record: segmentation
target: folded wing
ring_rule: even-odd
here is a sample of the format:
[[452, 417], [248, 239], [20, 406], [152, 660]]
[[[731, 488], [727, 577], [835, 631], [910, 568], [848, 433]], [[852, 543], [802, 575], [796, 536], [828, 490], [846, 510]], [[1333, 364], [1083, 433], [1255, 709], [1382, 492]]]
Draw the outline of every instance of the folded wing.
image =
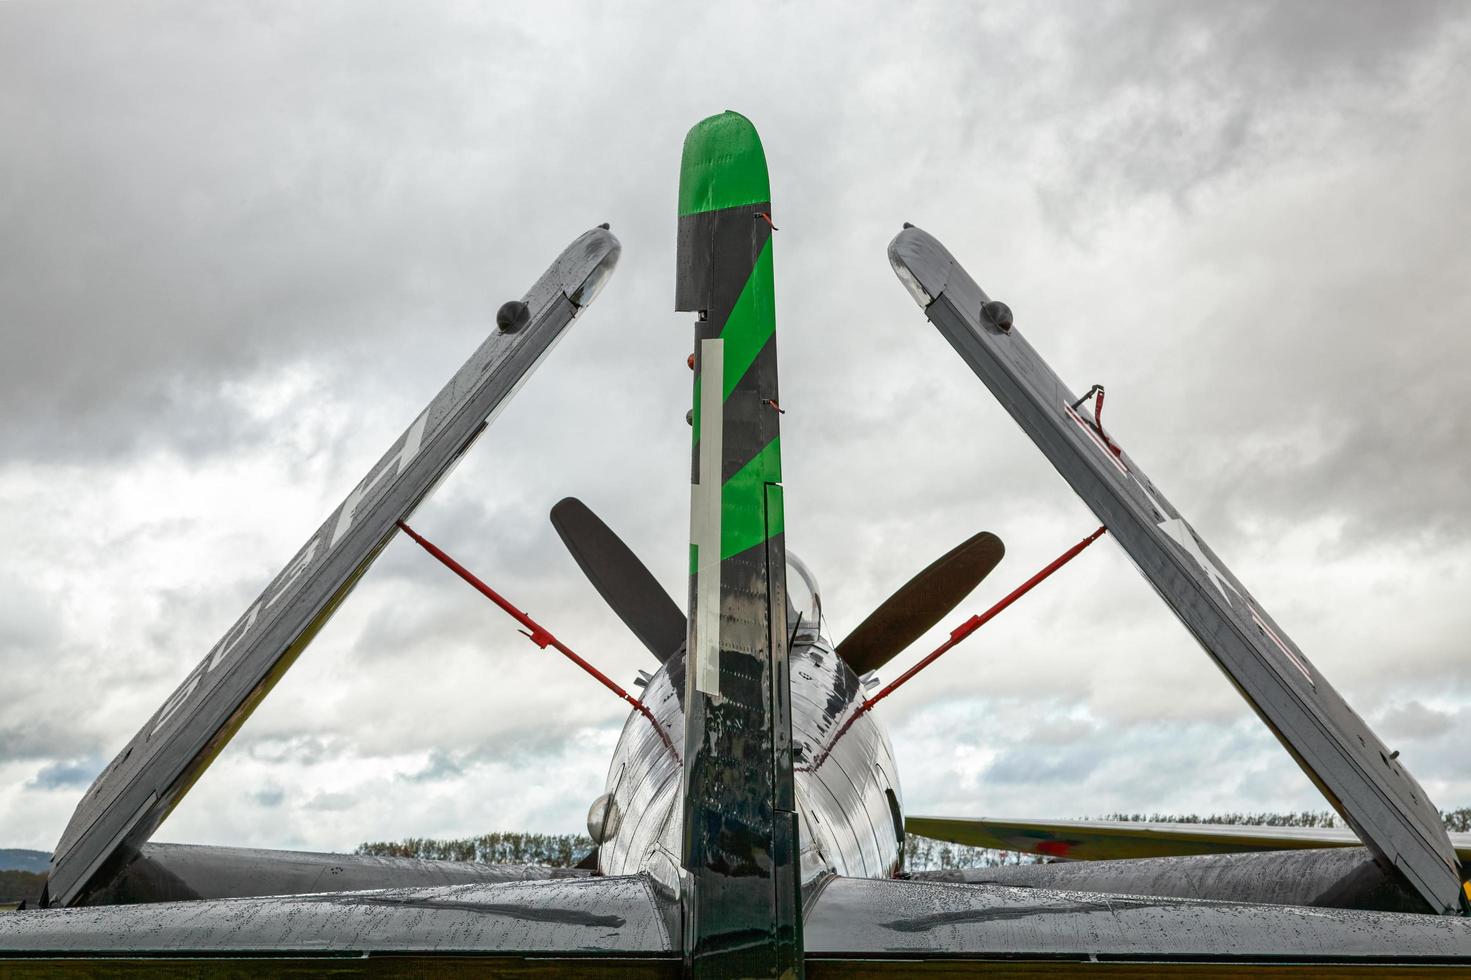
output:
[[1434, 805], [1414, 778], [1351, 708], [1113, 438], [1014, 326], [1011, 309], [991, 299], [940, 242], [918, 228], [906, 227], [891, 243], [888, 256], [897, 275], [939, 331], [1104, 524], [1162, 598], [1384, 866], [1396, 868], [1435, 912], [1458, 913], [1465, 903], [1459, 863]]
[[518, 388], [611, 273], [620, 252], [619, 241], [604, 228], [594, 228], [573, 241], [520, 301], [506, 304], [497, 316], [498, 326], [363, 479], [89, 788], [55, 849], [48, 887], [49, 904], [73, 905], [109, 882], [131, 859], [323, 625], [393, 535], [396, 521], [411, 513]]

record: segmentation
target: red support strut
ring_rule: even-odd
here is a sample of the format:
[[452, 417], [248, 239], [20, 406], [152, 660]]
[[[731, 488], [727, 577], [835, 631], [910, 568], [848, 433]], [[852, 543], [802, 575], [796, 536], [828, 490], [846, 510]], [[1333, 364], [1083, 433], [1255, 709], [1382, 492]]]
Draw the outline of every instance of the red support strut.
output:
[[1075, 557], [1106, 532], [1106, 527], [1100, 526], [1097, 530], [1073, 546], [983, 613], [972, 617], [951, 632], [950, 637], [936, 649], [872, 697], [864, 701], [842, 726], [824, 751], [809, 766], [800, 767], [808, 771], [817, 769], [826, 759], [837, 742], [857, 720], [894, 691], [997, 615]]
[[987, 622], [1075, 557], [1106, 532], [1106, 527], [1101, 526], [1096, 531], [1073, 546], [985, 612], [972, 617], [954, 630], [944, 643], [875, 695], [864, 702], [863, 710], [868, 710], [941, 656], [961, 642]]
[[619, 685], [559, 641], [556, 637], [498, 593], [450, 556], [411, 528], [404, 520], [398, 520], [397, 526], [431, 555], [503, 610], [524, 627], [523, 634], [540, 648], [544, 649], [550, 646], [558, 651], [623, 700], [648, 720], [672, 754], [678, 759], [679, 755], [668, 735], [658, 723], [648, 708]]

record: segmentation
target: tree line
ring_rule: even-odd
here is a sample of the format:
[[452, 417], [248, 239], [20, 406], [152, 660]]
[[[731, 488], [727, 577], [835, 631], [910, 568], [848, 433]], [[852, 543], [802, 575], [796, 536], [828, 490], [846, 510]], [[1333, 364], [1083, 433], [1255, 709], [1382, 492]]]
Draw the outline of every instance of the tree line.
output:
[[46, 874], [15, 869], [0, 870], [0, 905], [17, 904], [24, 900], [29, 906], [38, 901], [47, 878]]
[[366, 842], [358, 845], [354, 853], [367, 855], [500, 864], [531, 864], [555, 867], [572, 867], [585, 858], [593, 849], [593, 842], [586, 834], [548, 834], [513, 832], [493, 832], [466, 838], [409, 838], [396, 842]]

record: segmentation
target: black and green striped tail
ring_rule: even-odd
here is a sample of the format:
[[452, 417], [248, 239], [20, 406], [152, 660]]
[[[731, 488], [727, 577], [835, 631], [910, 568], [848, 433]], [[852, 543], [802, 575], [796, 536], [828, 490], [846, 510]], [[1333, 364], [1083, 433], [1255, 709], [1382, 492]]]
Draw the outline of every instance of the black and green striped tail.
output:
[[781, 468], [769, 181], [761, 141], [749, 120], [731, 111], [704, 120], [691, 129], [684, 144], [679, 193], [676, 309], [696, 312], [691, 531], [690, 631], [687, 645], [684, 864], [690, 874], [686, 908], [686, 954], [694, 974], [710, 976], [799, 976], [802, 972], [796, 807], [792, 772]]

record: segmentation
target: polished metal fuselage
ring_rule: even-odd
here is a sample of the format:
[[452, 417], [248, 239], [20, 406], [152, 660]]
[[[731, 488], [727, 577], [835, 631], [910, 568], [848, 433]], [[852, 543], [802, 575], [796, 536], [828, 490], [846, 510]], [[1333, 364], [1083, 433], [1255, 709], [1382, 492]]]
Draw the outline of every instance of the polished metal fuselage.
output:
[[[800, 822], [800, 873], [804, 888], [829, 874], [873, 878], [892, 877], [900, 868], [902, 852], [902, 801], [892, 749], [886, 733], [870, 711], [848, 724], [864, 701], [864, 685], [817, 630], [797, 629], [790, 652], [794, 774]], [[603, 804], [595, 806], [590, 828], [600, 838], [598, 864], [602, 874], [617, 875], [646, 871], [673, 887], [678, 877], [681, 849], [681, 762], [645, 716], [633, 712], [626, 721], [610, 765]], [[674, 746], [684, 745], [684, 651], [669, 659], [646, 683], [643, 700]]]

